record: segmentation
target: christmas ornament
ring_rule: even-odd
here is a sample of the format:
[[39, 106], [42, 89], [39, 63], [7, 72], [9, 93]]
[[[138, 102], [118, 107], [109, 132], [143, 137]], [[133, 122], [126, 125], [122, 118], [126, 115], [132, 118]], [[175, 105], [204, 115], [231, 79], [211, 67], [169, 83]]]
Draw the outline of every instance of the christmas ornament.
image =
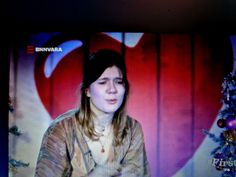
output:
[[214, 134], [207, 132], [206, 134], [217, 143], [220, 145], [214, 149], [211, 153], [213, 156], [212, 164], [217, 170], [222, 171], [222, 177], [236, 177], [236, 122], [236, 71], [234, 71], [224, 78], [224, 81], [222, 85], [223, 89], [222, 91], [223, 95], [222, 104], [223, 102], [223, 109], [221, 109], [218, 115], [219, 116], [219, 120], [217, 121], [217, 125], [221, 128], [225, 128], [220, 134], [217, 138]]
[[230, 130], [235, 130], [236, 128], [236, 119], [232, 117], [228, 117], [230, 118], [227, 118], [226, 123], [226, 128]]
[[225, 138], [228, 142], [231, 142], [236, 143], [236, 131], [232, 130], [227, 130], [226, 132], [225, 130], [223, 134]]
[[226, 122], [225, 119], [219, 119], [217, 122], [218, 127], [223, 128], [226, 126]]

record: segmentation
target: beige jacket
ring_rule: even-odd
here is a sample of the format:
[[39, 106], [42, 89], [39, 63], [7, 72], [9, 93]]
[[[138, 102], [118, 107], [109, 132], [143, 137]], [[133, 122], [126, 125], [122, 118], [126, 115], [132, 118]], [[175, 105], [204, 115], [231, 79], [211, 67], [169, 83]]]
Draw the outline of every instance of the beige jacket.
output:
[[[93, 158], [90, 150], [83, 136], [82, 129], [75, 116], [76, 110], [71, 111], [67, 112], [55, 119], [45, 133], [42, 142], [36, 166], [35, 177], [81, 177], [86, 176], [97, 166]], [[150, 173], [147, 159], [145, 149], [143, 134], [141, 126], [136, 120], [131, 118], [127, 116], [127, 120], [125, 120], [129, 122], [129, 128], [128, 133], [124, 140], [122, 145], [120, 146], [113, 147], [113, 151], [114, 149], [112, 160], [121, 164], [123, 170], [127, 172], [121, 176], [124, 177], [149, 177]]]

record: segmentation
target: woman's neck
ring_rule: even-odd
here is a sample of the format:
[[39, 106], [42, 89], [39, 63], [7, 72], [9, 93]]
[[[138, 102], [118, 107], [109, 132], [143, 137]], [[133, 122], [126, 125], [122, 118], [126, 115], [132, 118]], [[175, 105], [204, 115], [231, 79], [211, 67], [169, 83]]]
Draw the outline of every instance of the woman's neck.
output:
[[110, 125], [112, 121], [114, 114], [115, 113], [106, 113], [96, 108], [92, 102], [90, 102], [90, 106], [91, 110], [92, 111], [94, 115], [93, 115], [95, 127], [97, 126], [101, 126], [105, 128], [106, 127]]

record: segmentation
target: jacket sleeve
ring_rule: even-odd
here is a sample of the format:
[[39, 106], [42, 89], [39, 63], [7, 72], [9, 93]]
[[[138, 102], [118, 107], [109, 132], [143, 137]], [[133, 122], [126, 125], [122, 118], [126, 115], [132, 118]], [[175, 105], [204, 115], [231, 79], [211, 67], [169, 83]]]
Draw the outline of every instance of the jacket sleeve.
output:
[[131, 142], [128, 150], [127, 153], [122, 161], [122, 169], [121, 176], [124, 177], [150, 177], [150, 171], [148, 162], [145, 149], [144, 138], [141, 126], [137, 121], [135, 121], [131, 129]]
[[35, 177], [66, 177], [71, 175], [71, 167], [69, 161], [68, 153], [65, 140], [65, 132], [63, 128], [60, 124], [56, 124], [48, 128], [44, 135], [38, 157], [35, 172]]

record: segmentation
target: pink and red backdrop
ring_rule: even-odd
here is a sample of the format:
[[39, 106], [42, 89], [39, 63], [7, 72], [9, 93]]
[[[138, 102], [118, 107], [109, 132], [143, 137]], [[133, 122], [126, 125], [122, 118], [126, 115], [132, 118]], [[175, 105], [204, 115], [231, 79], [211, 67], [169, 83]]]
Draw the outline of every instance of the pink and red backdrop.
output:
[[[144, 33], [135, 46], [122, 45], [121, 42], [103, 33], [96, 33], [90, 36], [88, 46], [83, 43], [82, 45], [69, 52], [59, 60], [58, 64], [51, 66], [52, 73], [48, 76], [45, 75], [45, 69], [47, 60], [57, 60], [56, 55], [50, 55], [50, 53], [42, 53], [38, 55], [35, 64], [34, 72], [36, 88], [39, 96], [45, 108], [51, 116], [52, 120], [62, 113], [77, 106], [79, 93], [78, 90], [82, 75], [83, 57], [89, 47], [90, 52], [102, 48], [111, 48], [118, 51], [124, 51], [128, 74], [128, 78], [131, 86], [131, 90], [127, 109], [129, 114], [141, 123], [144, 131], [147, 154], [151, 169], [152, 176], [161, 177], [168, 177], [173, 175], [188, 162], [204, 139], [201, 129], [210, 129], [221, 106], [221, 83], [225, 74], [232, 69], [231, 63], [224, 60], [215, 60], [212, 50], [209, 45], [209, 40], [200, 35], [178, 34], [154, 34]], [[79, 36], [60, 37], [64, 35], [59, 33], [58, 37], [53, 36], [46, 41], [45, 46], [58, 46], [66, 41], [75, 40], [84, 40]]]

